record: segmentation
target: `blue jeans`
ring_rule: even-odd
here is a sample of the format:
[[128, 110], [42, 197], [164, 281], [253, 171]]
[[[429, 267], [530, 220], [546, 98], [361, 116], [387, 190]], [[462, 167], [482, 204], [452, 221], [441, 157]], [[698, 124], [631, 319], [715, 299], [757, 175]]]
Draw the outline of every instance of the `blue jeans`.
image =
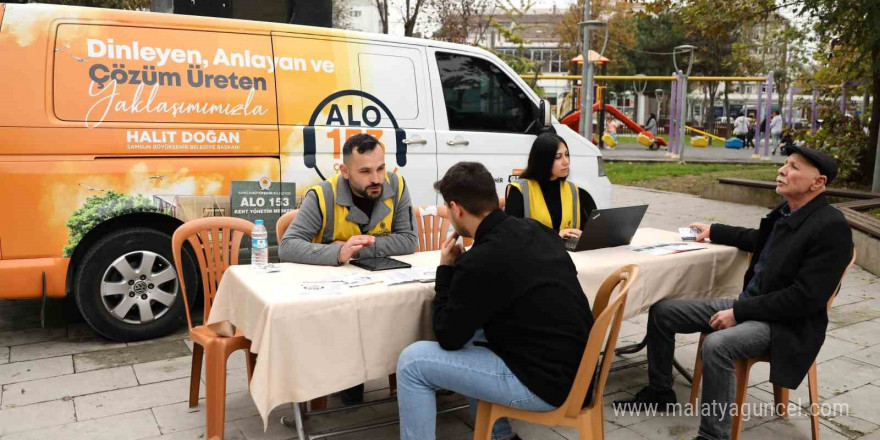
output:
[[781, 133], [772, 133], [771, 137], [772, 135], [773, 154], [775, 154], [779, 147], [780, 143], [780, 141]]
[[[485, 340], [482, 330], [478, 330], [471, 340], [461, 349], [453, 351], [443, 350], [436, 341], [420, 341], [412, 344], [401, 353], [397, 367], [398, 398], [401, 440], [420, 440], [435, 439], [436, 419], [436, 406], [435, 391], [442, 388], [467, 396], [472, 413], [476, 412], [476, 399], [533, 411], [549, 411], [556, 408], [539, 398], [520, 382], [501, 359], [487, 347], [473, 345], [475, 340]], [[499, 419], [493, 427], [492, 440], [501, 440], [514, 436], [512, 429], [507, 419]]]
[[710, 440], [729, 440], [732, 421], [731, 412], [735, 399], [735, 363], [737, 359], [756, 357], [768, 354], [770, 345], [770, 326], [768, 322], [746, 321], [726, 329], [715, 331], [709, 326], [710, 319], [716, 312], [732, 308], [736, 300], [728, 298], [710, 299], [666, 299], [653, 304], [649, 311], [647, 336], [649, 365], [648, 370], [650, 387], [659, 390], [671, 390], [673, 385], [672, 364], [675, 347], [675, 334], [681, 333], [708, 332], [702, 347], [703, 370], [702, 387], [699, 412], [702, 416], [698, 435]]

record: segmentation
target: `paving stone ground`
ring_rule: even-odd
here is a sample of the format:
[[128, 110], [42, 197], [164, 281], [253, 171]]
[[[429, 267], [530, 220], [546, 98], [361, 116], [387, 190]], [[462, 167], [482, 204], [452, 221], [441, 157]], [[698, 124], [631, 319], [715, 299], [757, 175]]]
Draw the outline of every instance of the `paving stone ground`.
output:
[[[0, 440], [91, 439], [204, 439], [204, 402], [192, 409], [187, 406], [191, 346], [183, 329], [173, 335], [153, 341], [127, 344], [113, 343], [100, 338], [84, 324], [66, 316], [63, 300], [49, 304], [47, 329], [39, 328], [39, 304], [32, 301], [1, 301], [0, 306]], [[880, 279], [856, 266], [844, 279], [843, 288], [830, 315], [829, 333], [818, 359], [819, 394], [822, 403], [821, 438], [880, 440], [880, 408], [875, 403], [880, 394]], [[614, 204], [620, 206], [641, 203], [651, 204], [642, 226], [674, 230], [693, 221], [717, 222], [754, 227], [766, 209], [702, 199], [693, 196], [614, 186]], [[633, 394], [648, 382], [644, 365], [612, 372], [605, 391], [606, 415], [605, 430], [608, 440], [691, 439], [700, 421], [692, 416], [616, 415], [609, 405], [612, 400]], [[266, 432], [247, 390], [243, 352], [238, 352], [229, 359], [226, 439], [262, 440], [295, 438], [295, 432], [279, 423], [280, 416], [293, 414], [289, 404], [275, 409]], [[745, 423], [744, 439], [810, 439], [810, 422], [806, 415], [793, 415], [788, 420], [757, 412], [773, 399], [767, 364], [757, 364], [750, 373], [749, 399], [753, 414]], [[340, 429], [369, 420], [387, 420], [396, 416], [396, 404], [390, 403], [313, 418], [308, 422], [312, 432]], [[472, 438], [473, 419], [466, 410], [438, 417], [438, 439], [463, 440]], [[577, 432], [571, 429], [512, 422], [523, 440], [578, 439]], [[638, 342], [645, 335], [646, 315], [628, 320], [621, 329], [620, 344]], [[676, 357], [691, 370], [696, 354], [697, 335], [678, 336]], [[371, 431], [345, 435], [343, 439], [399, 439], [397, 425]], [[368, 383], [367, 400], [387, 397], [387, 380]], [[678, 375], [674, 386], [680, 400], [687, 399], [690, 385]], [[793, 404], [807, 406], [806, 384], [790, 394]], [[615, 366], [645, 359], [645, 352], [619, 357]], [[443, 406], [463, 403], [459, 395], [441, 398]], [[330, 405], [339, 405], [338, 399], [331, 397]]]

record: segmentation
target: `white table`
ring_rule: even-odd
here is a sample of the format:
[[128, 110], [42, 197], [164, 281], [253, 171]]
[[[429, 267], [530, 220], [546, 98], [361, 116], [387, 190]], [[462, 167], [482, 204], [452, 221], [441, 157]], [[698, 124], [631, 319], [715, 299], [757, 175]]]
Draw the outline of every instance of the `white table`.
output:
[[[331, 295], [299, 294], [297, 284], [303, 281], [318, 281], [346, 273], [364, 272], [355, 266], [327, 267], [282, 263], [280, 273], [256, 274], [250, 266], [233, 266], [227, 270], [219, 287], [209, 318], [210, 323], [228, 320], [242, 331], [252, 342], [252, 351], [259, 354], [250, 388], [252, 396], [265, 424], [272, 409], [279, 405], [292, 402], [304, 402], [394, 373], [400, 352], [412, 342], [433, 338], [431, 327], [431, 310], [434, 293], [433, 284], [416, 283], [393, 286], [378, 284], [345, 289], [343, 294]], [[655, 256], [634, 252], [625, 246], [570, 254], [578, 270], [578, 278], [591, 303], [601, 282], [615, 270], [626, 264], [639, 264], [640, 277], [631, 288], [625, 313], [625, 320], [640, 314], [662, 298], [697, 298], [727, 296], [739, 293], [742, 288], [742, 276], [747, 266], [747, 254], [730, 247], [706, 244], [707, 249], [671, 255]], [[679, 241], [676, 233], [644, 227], [635, 234], [633, 245], [660, 241]], [[438, 265], [439, 251], [395, 257], [416, 267], [429, 267]]]

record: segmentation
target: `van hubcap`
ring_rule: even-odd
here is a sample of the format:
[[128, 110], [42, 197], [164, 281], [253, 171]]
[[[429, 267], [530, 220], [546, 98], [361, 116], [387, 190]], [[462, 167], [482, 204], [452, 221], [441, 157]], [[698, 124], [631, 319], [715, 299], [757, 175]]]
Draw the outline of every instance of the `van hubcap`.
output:
[[169, 261], [159, 254], [149, 251], [134, 251], [117, 258], [105, 271], [101, 285], [101, 298], [105, 308], [115, 319], [131, 324], [145, 324], [159, 319], [170, 310], [177, 298], [179, 290], [179, 281], [175, 270]]

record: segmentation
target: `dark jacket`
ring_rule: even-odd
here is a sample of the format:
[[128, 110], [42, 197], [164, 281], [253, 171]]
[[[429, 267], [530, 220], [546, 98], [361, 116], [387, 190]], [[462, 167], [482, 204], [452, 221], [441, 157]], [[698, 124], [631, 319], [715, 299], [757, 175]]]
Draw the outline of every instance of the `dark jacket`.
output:
[[755, 265], [765, 246], [769, 246], [765, 258], [757, 295], [736, 301], [733, 309], [736, 322], [751, 320], [769, 322], [771, 329], [770, 355], [771, 359], [770, 382], [793, 390], [799, 386], [816, 357], [824, 341], [828, 320], [826, 306], [852, 257], [853, 245], [850, 227], [840, 211], [829, 205], [825, 196], [821, 194], [778, 223], [770, 244], [767, 240], [775, 223], [782, 215], [780, 211], [786, 202], [780, 203], [762, 220], [758, 230], [717, 224], [711, 225], [710, 236], [714, 243], [731, 245], [753, 254], [744, 279], [744, 290], [754, 273]]
[[441, 266], [437, 269], [433, 318], [435, 337], [444, 350], [459, 350], [473, 337], [476, 330], [483, 329], [490, 349], [501, 358], [514, 375], [530, 390], [547, 403], [559, 407], [568, 396], [583, 354], [593, 322], [589, 304], [577, 278], [577, 270], [554, 231], [533, 220], [513, 218], [498, 210], [489, 214], [476, 230], [474, 246], [459, 257], [453, 266]]

